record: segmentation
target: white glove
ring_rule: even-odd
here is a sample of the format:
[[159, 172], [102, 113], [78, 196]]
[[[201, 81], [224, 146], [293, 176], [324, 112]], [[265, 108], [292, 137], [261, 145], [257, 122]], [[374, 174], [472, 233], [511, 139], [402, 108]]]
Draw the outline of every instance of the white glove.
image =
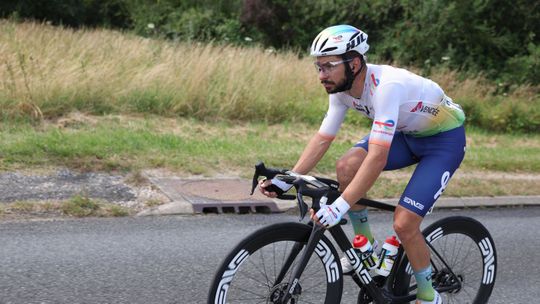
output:
[[327, 227], [331, 227], [339, 223], [341, 219], [347, 212], [350, 208], [350, 206], [341, 196], [335, 200], [331, 205], [321, 205], [321, 209], [315, 214], [321, 224]]
[[275, 177], [271, 179], [271, 183], [279, 188], [285, 192], [286, 192], [292, 188], [294, 186], [291, 184], [289, 184]]

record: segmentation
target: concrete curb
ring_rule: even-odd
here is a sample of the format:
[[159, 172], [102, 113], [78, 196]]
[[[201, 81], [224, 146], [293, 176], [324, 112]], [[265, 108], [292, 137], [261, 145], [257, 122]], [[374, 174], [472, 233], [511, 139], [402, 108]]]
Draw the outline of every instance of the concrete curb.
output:
[[[140, 212], [137, 216], [160, 215], [220, 213], [263, 213], [284, 212], [296, 208], [298, 202], [269, 199], [256, 191], [253, 196], [249, 195], [251, 181], [237, 178], [205, 179], [185, 179], [168, 177], [166, 178], [150, 178], [151, 182], [163, 192], [172, 202]], [[540, 205], [540, 196], [497, 196], [493, 197], [451, 197], [438, 199], [434, 209], [455, 209], [489, 207], [509, 207], [536, 206]], [[380, 199], [380, 201], [396, 205], [399, 198], [393, 199]]]

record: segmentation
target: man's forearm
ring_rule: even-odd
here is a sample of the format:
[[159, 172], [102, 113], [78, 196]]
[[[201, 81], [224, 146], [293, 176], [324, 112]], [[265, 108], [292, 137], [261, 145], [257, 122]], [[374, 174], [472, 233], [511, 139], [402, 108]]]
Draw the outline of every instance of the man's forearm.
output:
[[293, 171], [302, 174], [306, 174], [312, 170], [321, 159], [324, 155], [332, 143], [333, 137], [328, 136], [324, 136], [318, 133], [313, 136], [301, 155], [295, 166], [294, 165]]

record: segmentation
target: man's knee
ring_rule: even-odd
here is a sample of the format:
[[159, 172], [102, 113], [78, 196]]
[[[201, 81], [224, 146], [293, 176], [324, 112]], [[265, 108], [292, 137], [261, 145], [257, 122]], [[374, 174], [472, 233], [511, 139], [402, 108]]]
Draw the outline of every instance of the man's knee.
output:
[[393, 227], [400, 240], [403, 242], [407, 242], [407, 241], [412, 239], [419, 234], [421, 234], [420, 229], [420, 221], [415, 220], [411, 220], [408, 216], [401, 216], [397, 215], [394, 219]]
[[367, 153], [364, 149], [351, 149], [346, 154], [336, 161], [336, 170], [338, 181], [342, 182], [346, 181], [350, 181], [354, 176], [361, 165]]
[[340, 176], [349, 175], [348, 172], [349, 170], [350, 172], [350, 168], [348, 168], [348, 162], [346, 158], [344, 156], [336, 161], [336, 172], [339, 179]]

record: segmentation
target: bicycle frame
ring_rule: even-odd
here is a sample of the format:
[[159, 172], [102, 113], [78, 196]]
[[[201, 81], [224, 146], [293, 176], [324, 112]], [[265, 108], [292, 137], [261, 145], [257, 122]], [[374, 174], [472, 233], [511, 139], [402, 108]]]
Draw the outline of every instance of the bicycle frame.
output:
[[[277, 277], [274, 286], [280, 284], [300, 251], [305, 249], [289, 280], [287, 292], [280, 299], [280, 303], [286, 303], [293, 297], [300, 278], [323, 234], [328, 230], [353, 267], [357, 277], [352, 276], [359, 287], [364, 288], [375, 303], [387, 304], [398, 303], [407, 303], [416, 300], [416, 294], [411, 294], [404, 296], [397, 296], [392, 294], [391, 289], [399, 263], [403, 263], [404, 248], [400, 245], [394, 265], [383, 286], [379, 287], [352, 246], [341, 226], [347, 221], [343, 220], [340, 224], [327, 229], [321, 225], [308, 222], [313, 227], [307, 244], [298, 243], [294, 245]], [[305, 182], [299, 181], [297, 177], [289, 178], [289, 182], [295, 181], [297, 196], [283, 195], [278, 195], [278, 198], [287, 199], [297, 199], [299, 204], [301, 221], [307, 213], [307, 204], [303, 201], [302, 194], [312, 197], [312, 208], [316, 213], [320, 208], [320, 199], [325, 196], [329, 201], [335, 200], [340, 194], [337, 185], [331, 180], [319, 178], [319, 181], [329, 182], [330, 187], [315, 190], [307, 187]], [[256, 167], [256, 171], [253, 181], [252, 193], [257, 184], [257, 180], [260, 174], [270, 178], [278, 174], [286, 174], [286, 171], [274, 170], [265, 168], [263, 163], [259, 163]], [[361, 199], [357, 204], [388, 211], [395, 211], [395, 206], [367, 199]], [[446, 262], [426, 239], [428, 245], [448, 269], [453, 277], [457, 278]], [[448, 291], [462, 288], [458, 280], [454, 280], [458, 282], [454, 286], [438, 289], [440, 291]]]
[[[394, 280], [395, 275], [399, 263], [395, 263], [388, 277], [386, 278], [384, 286], [379, 287], [352, 246], [341, 226], [339, 224], [326, 230], [323, 226], [309, 222], [312, 227], [312, 232], [308, 241], [305, 245], [298, 243], [293, 247], [277, 278], [275, 285], [281, 283], [287, 271], [292, 264], [295, 256], [305, 247], [305, 249], [299, 262], [293, 270], [291, 277], [288, 283], [288, 290], [281, 299], [281, 303], [287, 303], [294, 294], [296, 286], [308, 262], [324, 232], [328, 230], [340, 248], [341, 251], [345, 253], [352, 265], [356, 274], [355, 281], [361, 288], [364, 288], [375, 303], [407, 303], [416, 300], [416, 294], [410, 294], [406, 296], [397, 296], [392, 294], [391, 289], [391, 285]], [[461, 284], [457, 283], [449, 287], [436, 289], [441, 292], [446, 292], [461, 288]], [[456, 276], [437, 251], [436, 251], [428, 241], [428, 245], [450, 271], [455, 278]], [[400, 245], [396, 261], [400, 261], [404, 253], [404, 249]]]

